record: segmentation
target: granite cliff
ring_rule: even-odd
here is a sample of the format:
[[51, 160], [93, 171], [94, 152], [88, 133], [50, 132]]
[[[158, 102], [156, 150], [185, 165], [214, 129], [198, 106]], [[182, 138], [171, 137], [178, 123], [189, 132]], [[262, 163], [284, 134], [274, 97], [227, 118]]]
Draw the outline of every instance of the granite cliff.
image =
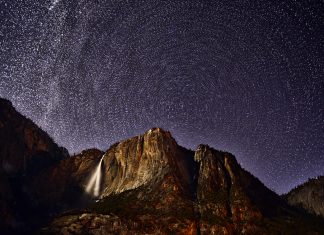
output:
[[306, 210], [307, 211], [316, 215], [321, 216], [324, 218], [324, 176], [321, 176], [313, 179], [311, 179], [295, 188], [285, 195], [284, 196], [287, 200], [289, 204]]
[[[169, 132], [159, 128], [153, 128], [142, 135], [125, 140], [113, 145], [104, 153], [102, 170], [103, 176], [100, 193], [96, 201], [84, 209], [72, 211], [56, 217], [49, 225], [42, 229], [42, 234], [191, 234], [321, 234], [324, 230], [321, 220], [305, 214], [287, 204], [283, 199], [263, 185], [260, 181], [240, 166], [232, 154], [216, 150], [206, 145], [199, 145], [195, 151], [188, 150], [178, 145]], [[87, 180], [79, 186], [85, 188]]]
[[[2, 163], [0, 170], [0, 211], [4, 218], [0, 223], [1, 234], [28, 234], [32, 233], [43, 234], [323, 234], [324, 229], [322, 220], [289, 205], [280, 197], [265, 186], [255, 177], [241, 167], [232, 154], [216, 150], [206, 145], [199, 145], [195, 151], [186, 149], [178, 145], [171, 133], [160, 128], [153, 128], [141, 135], [116, 143], [105, 152], [95, 149], [88, 149], [75, 156], [68, 156], [66, 150], [57, 146], [50, 137], [33, 123], [15, 111], [9, 101], [0, 99], [0, 136], [1, 146], [0, 155]], [[100, 172], [99, 195], [88, 194], [86, 189], [90, 179], [96, 169]]]
[[[15, 230], [23, 230], [29, 226], [33, 227], [34, 216], [31, 211], [39, 209], [36, 199], [32, 195], [33, 191], [29, 186], [40, 174], [51, 166], [57, 164], [63, 159], [68, 157], [68, 153], [66, 149], [59, 147], [51, 138], [47, 133], [42, 130], [30, 120], [25, 117], [15, 110], [10, 101], [0, 98], [0, 177], [0, 210], [2, 217], [0, 221], [0, 229], [4, 234], [13, 232]], [[27, 227], [25, 222], [30, 223]]]

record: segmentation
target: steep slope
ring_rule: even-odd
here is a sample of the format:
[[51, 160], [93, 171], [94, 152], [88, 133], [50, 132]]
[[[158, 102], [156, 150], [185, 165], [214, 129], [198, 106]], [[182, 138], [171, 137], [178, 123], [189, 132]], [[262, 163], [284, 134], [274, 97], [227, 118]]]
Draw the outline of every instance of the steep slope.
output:
[[141, 136], [135, 137], [114, 145], [106, 152], [104, 159], [104, 171], [109, 174], [105, 174], [102, 197], [107, 196], [113, 193], [120, 193], [124, 191], [136, 188], [140, 186], [156, 182], [165, 178], [166, 175], [171, 175], [177, 182], [182, 192], [188, 194], [192, 184], [193, 164], [194, 162], [192, 157], [193, 153], [177, 145], [176, 141], [172, 137], [170, 133], [165, 131], [160, 128], [153, 128]]
[[321, 176], [314, 179], [311, 179], [301, 185], [300, 185], [292, 190], [286, 195], [284, 195], [290, 205], [294, 205], [295, 206], [300, 207], [311, 213], [321, 216], [324, 218], [324, 176]]
[[89, 149], [81, 152], [81, 153], [62, 160], [57, 164], [53, 165], [39, 175], [41, 176], [37, 178], [29, 185], [33, 190], [33, 197], [37, 199], [37, 202], [40, 207], [47, 209], [52, 213], [56, 213], [64, 209], [68, 209], [78, 207], [82, 207], [90, 198], [85, 195], [84, 189], [89, 177], [103, 154], [102, 151], [95, 149]]
[[100, 200], [83, 211], [70, 212], [54, 219], [51, 224], [41, 231], [45, 234], [169, 234], [297, 234], [320, 234], [324, 229], [320, 221], [303, 215], [289, 206], [276, 194], [267, 188], [256, 178], [240, 167], [233, 155], [215, 150], [205, 145], [200, 145], [195, 152], [183, 148], [176, 143], [170, 133], [159, 128], [155, 128], [150, 130], [143, 135], [126, 140], [114, 145], [104, 154], [102, 171], [104, 176], [101, 186]]
[[68, 156], [68, 152], [63, 148], [58, 147], [54, 141], [42, 130], [38, 127], [30, 120], [23, 116], [15, 110], [10, 101], [0, 98], [0, 177], [0, 212], [3, 217], [0, 221], [0, 230], [8, 233], [20, 227], [24, 227], [26, 220], [30, 218], [30, 211], [34, 209], [34, 199], [30, 195], [33, 191], [27, 186], [28, 182], [32, 182], [36, 178], [40, 172], [57, 163]]
[[68, 156], [68, 151], [58, 146], [47, 133], [42, 130], [31, 121], [15, 110], [10, 101], [0, 98], [0, 143], [1, 147], [0, 151], [1, 169], [11, 176], [20, 175], [32, 175], [36, 174], [45, 167], [50, 165]]
[[261, 232], [255, 221], [260, 221], [262, 218], [276, 215], [279, 208], [285, 209], [285, 204], [277, 195], [268, 189], [258, 180], [240, 167], [233, 155], [226, 153], [217, 151], [205, 145], [200, 145], [195, 154], [195, 159], [199, 164], [199, 172], [197, 192], [197, 196], [201, 217], [201, 232], [208, 234], [215, 232], [219, 235], [225, 231], [228, 233], [241, 233], [245, 232], [249, 234], [255, 232]]
[[[193, 180], [195, 163], [193, 157], [193, 152], [178, 146], [170, 133], [159, 128], [155, 128], [150, 130], [143, 135], [123, 141], [114, 145], [105, 153], [103, 170], [104, 174], [102, 185], [101, 200], [90, 207], [90, 212], [82, 215], [69, 215], [58, 218], [46, 232], [59, 233], [71, 229], [78, 234], [88, 230], [90, 225], [92, 232], [104, 231], [108, 233], [120, 233], [125, 232], [142, 234], [144, 232], [153, 234], [160, 233], [164, 234], [175, 233], [197, 234], [197, 220], [194, 205], [194, 184]], [[98, 217], [98, 213], [103, 214]], [[66, 224], [67, 220], [71, 222]]]
[[[32, 122], [16, 112], [9, 101], [0, 99], [0, 212], [2, 216], [0, 223], [0, 234], [29, 234], [48, 222], [50, 215], [54, 215], [49, 224], [39, 232], [46, 234], [224, 234], [324, 234], [323, 220], [316, 218], [290, 206], [276, 194], [267, 188], [256, 178], [240, 167], [234, 156], [229, 153], [218, 151], [206, 145], [199, 145], [195, 152], [179, 146], [170, 133], [159, 128], [154, 128], [139, 136], [114, 144], [105, 152], [95, 149], [86, 150], [76, 156], [68, 157], [67, 151], [57, 146], [49, 136]], [[99, 196], [86, 190], [94, 171], [102, 176], [98, 182]]]

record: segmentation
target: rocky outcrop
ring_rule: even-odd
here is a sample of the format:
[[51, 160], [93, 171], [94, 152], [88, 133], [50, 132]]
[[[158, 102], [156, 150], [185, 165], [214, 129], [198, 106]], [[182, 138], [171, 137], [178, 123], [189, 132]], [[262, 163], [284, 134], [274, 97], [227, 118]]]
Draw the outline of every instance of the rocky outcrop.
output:
[[[95, 149], [86, 150], [75, 156], [68, 157], [66, 150], [57, 146], [47, 134], [30, 121], [15, 111], [9, 101], [0, 99], [0, 157], [1, 161], [0, 172], [0, 210], [2, 217], [0, 224], [0, 234], [31, 233], [41, 226], [40, 234], [200, 234], [320, 234], [324, 232], [323, 221], [291, 207], [276, 194], [267, 188], [256, 178], [242, 168], [231, 153], [218, 151], [206, 145], [199, 145], [196, 151], [188, 150], [178, 145], [169, 132], [158, 128], [154, 128], [139, 136], [114, 144], [105, 152]], [[86, 190], [94, 172], [99, 175], [98, 194], [94, 194]]]
[[239, 166], [234, 156], [228, 153], [217, 151], [205, 145], [200, 145], [195, 153], [195, 160], [199, 163], [197, 191], [197, 199], [201, 218], [200, 223], [200, 228], [201, 234], [230, 234], [245, 233], [249, 234], [257, 232], [261, 232], [259, 226], [257, 226], [257, 221], [261, 221], [263, 218], [276, 215], [277, 208], [286, 208], [285, 204], [277, 195], [267, 188], [258, 180]]
[[62, 160], [61, 162], [50, 167], [29, 185], [33, 190], [33, 198], [35, 198], [40, 207], [49, 209], [53, 213], [72, 208], [76, 208], [87, 202], [91, 198], [86, 197], [84, 190], [89, 177], [99, 161], [104, 152], [96, 149], [89, 149], [81, 152], [81, 153]]
[[85, 234], [121, 234], [268, 234], [296, 234], [296, 226], [302, 234], [317, 234], [324, 229], [316, 219], [311, 223], [303, 218], [299, 212], [290, 207], [276, 194], [267, 188], [256, 178], [240, 167], [234, 156], [228, 153], [215, 150], [205, 145], [200, 145], [195, 152], [180, 147], [172, 137], [170, 133], [159, 128], [153, 128], [144, 134], [115, 144], [104, 154], [102, 171], [104, 176], [101, 186], [100, 199], [82, 211], [73, 212], [55, 218], [51, 224], [42, 230], [42, 234]]
[[30, 120], [18, 113], [12, 105], [10, 101], [0, 98], [0, 212], [3, 217], [0, 221], [0, 226], [1, 232], [8, 234], [20, 229], [24, 229], [26, 220], [34, 216], [29, 214], [31, 210], [35, 209], [34, 204], [34, 198], [31, 197], [32, 191], [27, 185], [35, 179], [40, 173], [68, 156], [68, 152], [64, 148], [60, 148], [46, 133], [38, 127]]
[[50, 165], [68, 156], [68, 152], [64, 148], [60, 148], [52, 139], [48, 134], [35, 125], [32, 121], [25, 117], [15, 110], [10, 101], [0, 98], [0, 153], [1, 169], [7, 174], [11, 176], [22, 175], [32, 175], [36, 174], [41, 170]]
[[324, 219], [324, 176], [321, 176], [314, 179], [311, 179], [295, 188], [285, 195], [284, 196], [290, 205], [296, 206], [304, 209], [309, 212], [319, 216], [322, 216]]
[[[194, 165], [193, 152], [178, 146], [170, 133], [158, 128], [154, 128], [141, 135], [115, 144], [109, 148], [104, 155], [103, 166], [103, 179], [101, 187], [100, 201], [89, 206], [87, 216], [65, 215], [64, 220], [60, 217], [54, 220], [53, 224], [42, 232], [59, 234], [70, 226], [82, 229], [77, 231], [84, 231], [88, 225], [96, 221], [95, 229], [88, 233], [98, 234], [102, 231], [114, 233], [122, 233], [143, 234], [143, 232], [154, 234], [167, 234], [172, 233], [197, 234], [197, 218], [194, 203]], [[66, 220], [73, 220], [73, 225], [62, 221]], [[115, 224], [111, 228], [110, 224]]]
[[177, 145], [176, 141], [172, 137], [170, 133], [165, 131], [160, 128], [154, 128], [141, 135], [121, 142], [114, 145], [105, 153], [104, 162], [104, 170], [105, 174], [103, 185], [102, 197], [108, 196], [113, 193], [120, 193], [127, 190], [138, 188], [138, 187], [160, 181], [169, 174], [179, 183], [179, 187], [184, 193], [190, 189], [192, 184], [193, 159], [190, 157], [193, 153]]

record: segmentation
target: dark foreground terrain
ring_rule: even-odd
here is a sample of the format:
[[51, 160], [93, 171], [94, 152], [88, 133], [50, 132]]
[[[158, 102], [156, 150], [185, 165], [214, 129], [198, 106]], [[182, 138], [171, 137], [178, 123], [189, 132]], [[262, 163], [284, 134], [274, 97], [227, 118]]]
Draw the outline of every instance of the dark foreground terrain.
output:
[[[25, 118], [14, 109], [9, 101], [0, 98], [0, 212], [2, 216], [0, 223], [0, 234], [215, 234], [324, 234], [324, 219], [305, 211], [311, 207], [318, 214], [316, 210], [318, 204], [324, 205], [320, 198], [314, 203], [298, 203], [305, 200], [304, 193], [291, 192], [287, 197], [281, 197], [267, 188], [256, 178], [240, 166], [232, 154], [216, 150], [206, 145], [199, 145], [195, 151], [188, 150], [178, 145], [170, 133], [159, 128], [154, 128], [141, 135], [114, 144], [105, 152], [95, 149], [86, 150], [75, 156], [69, 156], [65, 149], [56, 145], [51, 138], [31, 121]], [[92, 173], [102, 157], [100, 194], [97, 198], [84, 192]]]

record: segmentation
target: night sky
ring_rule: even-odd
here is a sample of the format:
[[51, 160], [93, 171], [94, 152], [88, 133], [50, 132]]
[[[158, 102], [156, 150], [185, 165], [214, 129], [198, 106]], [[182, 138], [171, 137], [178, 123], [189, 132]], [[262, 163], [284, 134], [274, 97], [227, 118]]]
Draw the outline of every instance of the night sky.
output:
[[283, 193], [312, 177], [324, 174], [324, 4], [323, 0], [301, 1], [203, 1], [165, 1], [51, 0], [0, 0], [0, 96], [11, 100], [16, 108], [48, 132], [57, 143], [67, 148], [71, 154], [87, 148], [96, 147], [104, 150], [117, 141], [141, 134], [150, 128], [158, 126], [170, 131], [180, 145], [194, 150], [200, 142], [235, 154], [241, 165], [278, 193]]

